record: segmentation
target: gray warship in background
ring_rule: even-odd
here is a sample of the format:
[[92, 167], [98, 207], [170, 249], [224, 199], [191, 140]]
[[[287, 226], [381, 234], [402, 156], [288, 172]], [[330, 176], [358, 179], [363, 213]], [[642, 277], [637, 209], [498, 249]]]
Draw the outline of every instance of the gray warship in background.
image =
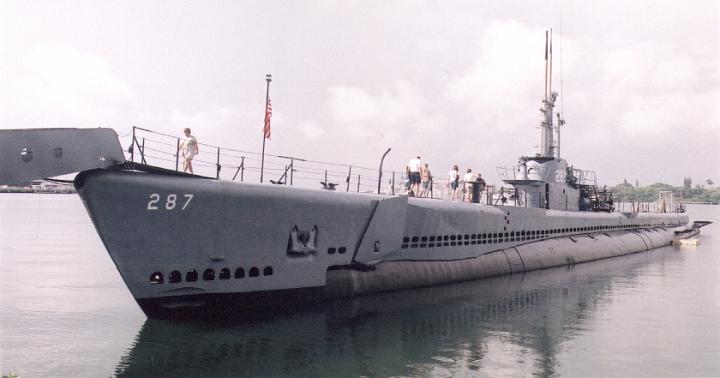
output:
[[287, 310], [325, 299], [442, 284], [580, 263], [653, 249], [670, 244], [673, 239], [697, 233], [701, 223], [689, 224], [687, 215], [669, 212], [663, 213], [614, 212], [606, 192], [599, 191], [592, 172], [575, 169], [559, 156], [559, 144], [554, 141], [553, 109], [558, 95], [547, 80], [547, 67], [545, 93], [542, 101], [541, 148], [537, 156], [521, 158], [517, 166], [498, 169], [505, 183], [512, 185], [524, 206], [500, 206], [419, 198], [303, 189], [282, 186], [241, 183], [205, 178], [127, 161], [113, 129], [50, 129], [0, 130], [0, 185], [78, 172], [73, 182], [106, 249], [134, 298], [148, 317], [170, 319], [236, 314], [270, 305]]

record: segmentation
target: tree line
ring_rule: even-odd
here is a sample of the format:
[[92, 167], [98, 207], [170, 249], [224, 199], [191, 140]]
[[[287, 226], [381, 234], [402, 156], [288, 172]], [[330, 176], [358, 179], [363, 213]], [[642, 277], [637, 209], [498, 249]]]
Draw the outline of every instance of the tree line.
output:
[[693, 186], [691, 178], [685, 177], [682, 186], [675, 187], [671, 185], [663, 183], [656, 183], [645, 186], [640, 186], [638, 182], [633, 185], [626, 180], [622, 183], [612, 187], [608, 188], [612, 192], [616, 201], [630, 202], [634, 201], [638, 202], [649, 202], [656, 201], [658, 196], [658, 191], [672, 191], [676, 200], [679, 200], [683, 194], [686, 202], [709, 202], [715, 204], [720, 203], [720, 187], [713, 187], [713, 181], [708, 179], [702, 184], [697, 184]]

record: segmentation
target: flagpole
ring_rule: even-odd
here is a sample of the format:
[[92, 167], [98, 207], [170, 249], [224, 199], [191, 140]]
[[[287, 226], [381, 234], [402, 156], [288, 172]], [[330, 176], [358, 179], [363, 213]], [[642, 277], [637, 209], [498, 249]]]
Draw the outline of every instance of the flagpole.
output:
[[267, 119], [267, 110], [269, 98], [269, 89], [270, 83], [272, 79], [272, 75], [267, 73], [266, 78], [267, 85], [266, 92], [266, 100], [264, 110], [264, 118], [262, 138], [263, 143], [262, 144], [261, 172], [260, 183], [263, 183], [264, 165], [265, 146], [266, 136], [265, 130]]

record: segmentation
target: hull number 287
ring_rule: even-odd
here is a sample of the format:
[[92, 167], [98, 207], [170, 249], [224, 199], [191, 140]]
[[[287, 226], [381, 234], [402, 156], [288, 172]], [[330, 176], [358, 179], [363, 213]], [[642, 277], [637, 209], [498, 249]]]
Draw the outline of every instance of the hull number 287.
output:
[[163, 207], [167, 210], [174, 210], [178, 207], [180, 210], [184, 210], [187, 208], [194, 196], [193, 194], [184, 194], [180, 198], [176, 193], [169, 194], [165, 197], [164, 201], [160, 194], [156, 193], [152, 193], [149, 197], [149, 201], [147, 204], [147, 210], [158, 210], [163, 208]]

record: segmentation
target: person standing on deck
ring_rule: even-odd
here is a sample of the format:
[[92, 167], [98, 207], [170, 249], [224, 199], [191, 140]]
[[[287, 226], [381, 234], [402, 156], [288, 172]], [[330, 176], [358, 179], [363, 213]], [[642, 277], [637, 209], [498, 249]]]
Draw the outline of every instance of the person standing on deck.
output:
[[421, 166], [420, 172], [421, 178], [421, 183], [422, 187], [421, 188], [420, 197], [427, 197], [430, 191], [430, 186], [432, 181], [432, 177], [431, 172], [429, 169], [429, 165], [426, 163]]
[[459, 167], [455, 164], [448, 173], [448, 185], [450, 189], [451, 195], [451, 200], [455, 200], [457, 196], [458, 192], [459, 182]]
[[[486, 184], [485, 180], [481, 177], [481, 173], [478, 173], [477, 176], [476, 181], [479, 186], [478, 194], [482, 197], [482, 192], [485, 190]], [[478, 202], [480, 199], [479, 197]]]
[[180, 146], [180, 151], [184, 159], [183, 167], [183, 171], [193, 173], [192, 161], [195, 155], [199, 153], [198, 143], [196, 138], [191, 134], [191, 128], [184, 128], [185, 139], [184, 137]]
[[408, 164], [409, 175], [411, 187], [410, 188], [413, 196], [418, 196], [420, 187], [421, 179], [420, 172], [421, 162], [421, 158], [419, 154], [415, 158], [411, 160]]
[[472, 192], [473, 186], [472, 182], [474, 181], [475, 177], [470, 168], [468, 168], [467, 171], [466, 175], [464, 176], [464, 180], [465, 198], [468, 202], [472, 202]]

